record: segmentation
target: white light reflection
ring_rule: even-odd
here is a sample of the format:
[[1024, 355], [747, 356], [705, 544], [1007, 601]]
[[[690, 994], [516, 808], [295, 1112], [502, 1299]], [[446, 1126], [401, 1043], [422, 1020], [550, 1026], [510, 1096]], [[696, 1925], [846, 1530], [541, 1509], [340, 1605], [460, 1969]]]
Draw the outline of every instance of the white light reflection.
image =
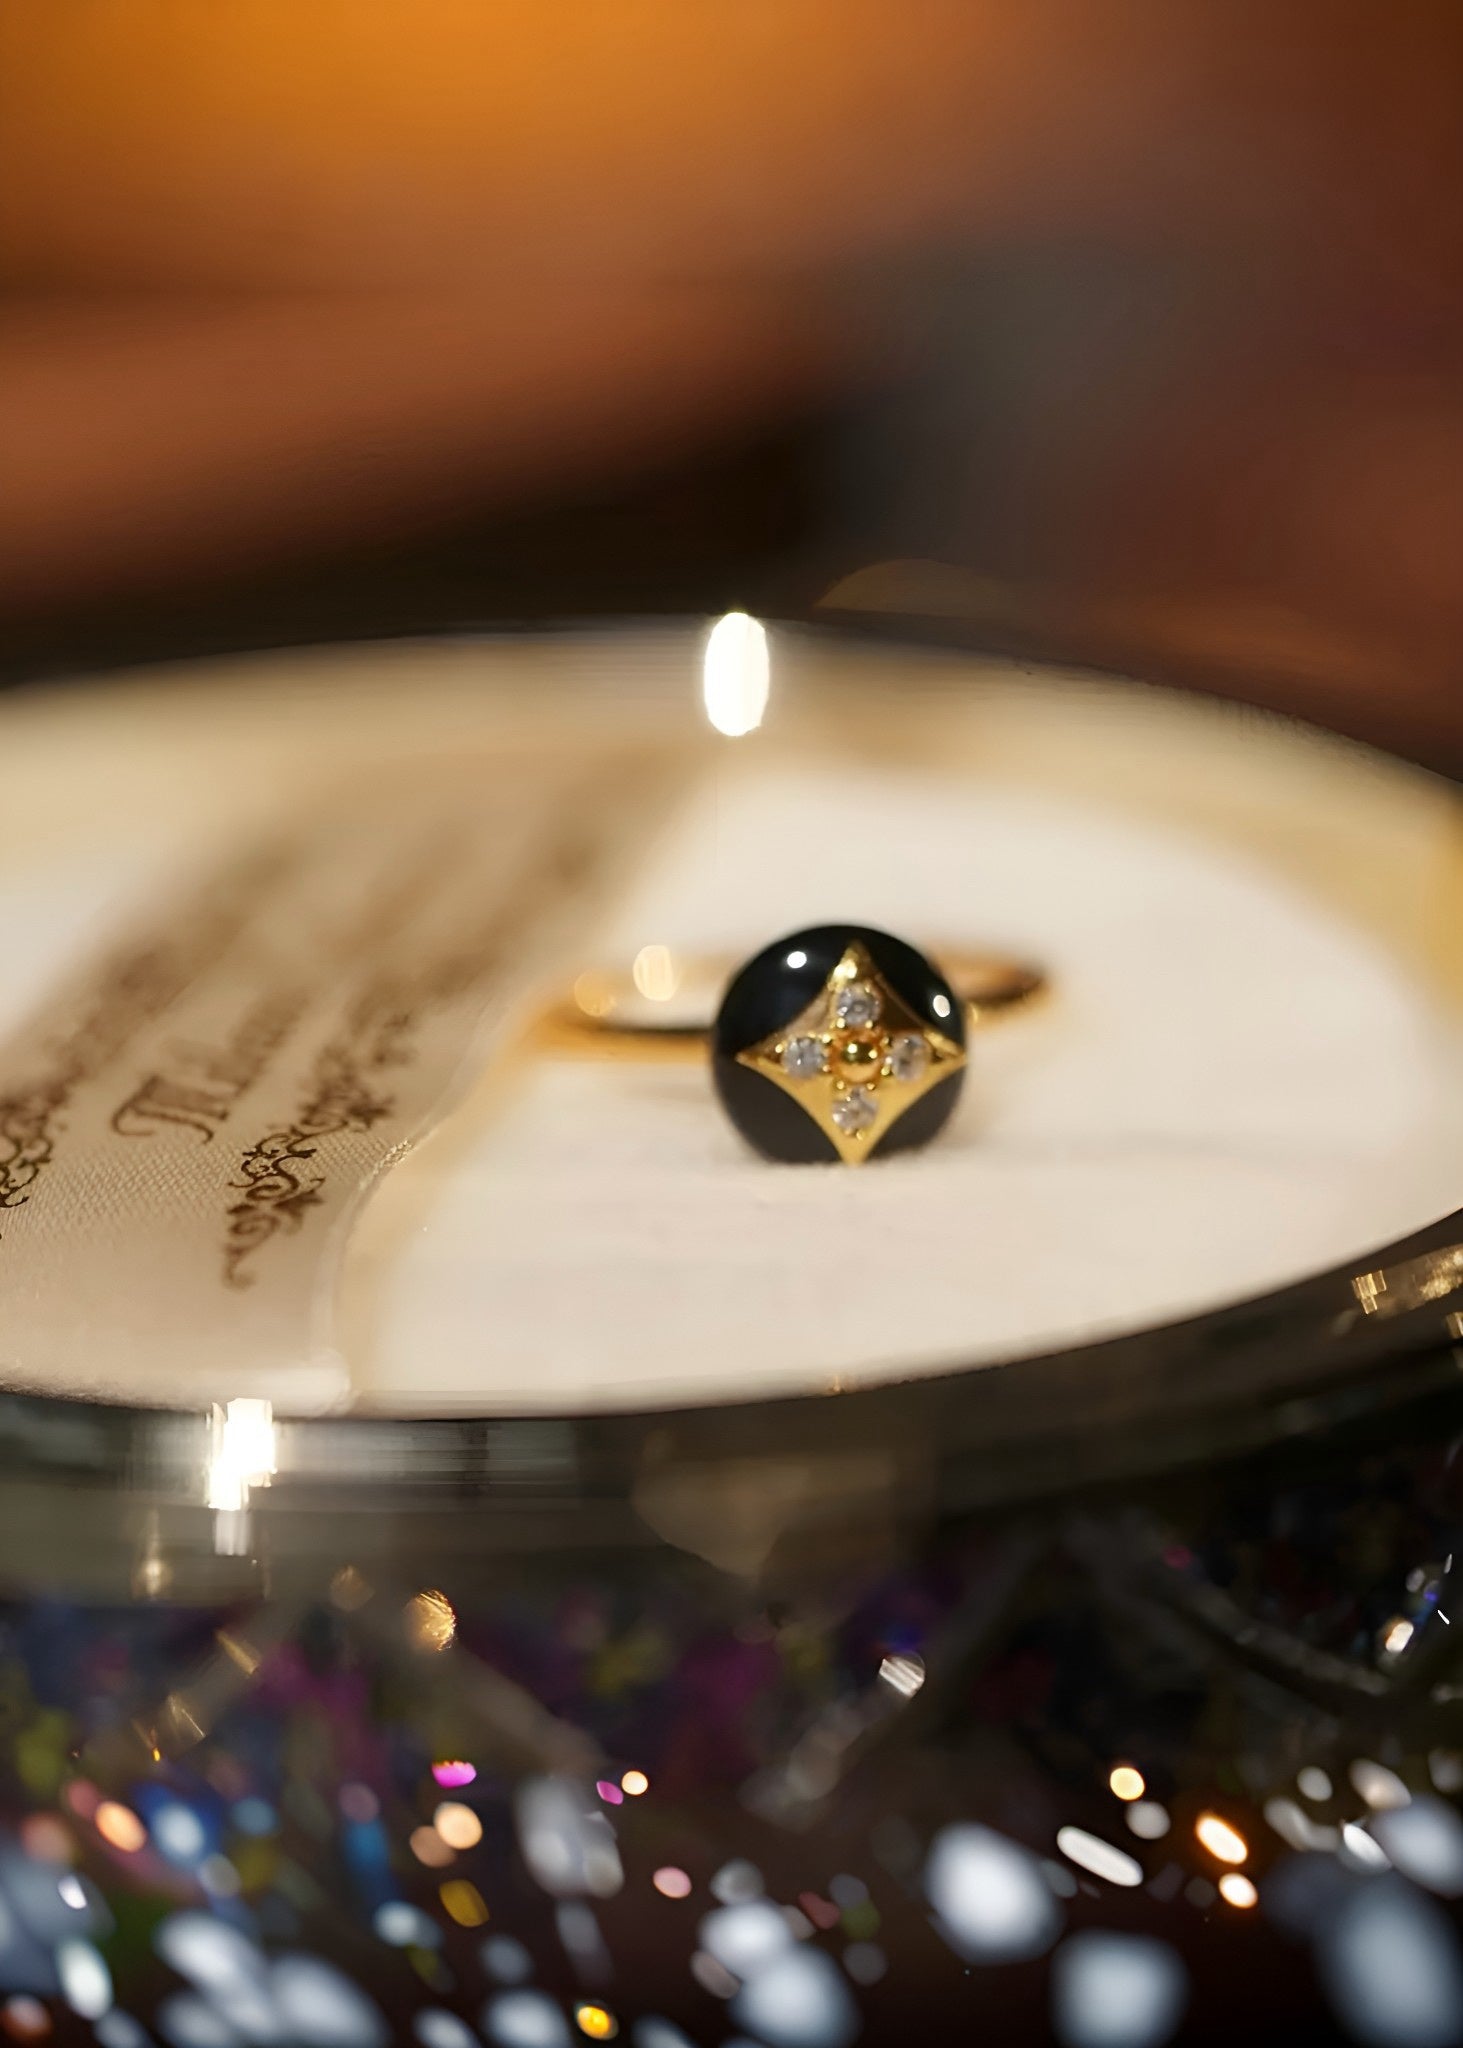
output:
[[859, 2029], [859, 2015], [850, 1991], [833, 1960], [821, 1950], [795, 1946], [757, 1973], [738, 1993], [730, 2009], [736, 2022], [773, 2048], [849, 2048]]
[[111, 2006], [113, 1998], [112, 1979], [107, 1965], [100, 1953], [89, 1941], [69, 1940], [60, 1944], [55, 1958], [62, 1994], [70, 2008], [83, 2019], [98, 2020]]
[[414, 2036], [421, 2048], [478, 2048], [478, 2038], [463, 2020], [453, 2012], [442, 2008], [429, 2008], [418, 2012], [413, 2021]]
[[487, 1975], [499, 1983], [506, 1985], [517, 1985], [526, 1982], [534, 1973], [532, 1959], [526, 1947], [513, 1936], [497, 1935], [486, 1940], [479, 1951], [479, 1958]]
[[1356, 1792], [1373, 1811], [1384, 1811], [1407, 1806], [1412, 1795], [1405, 1783], [1396, 1773], [1369, 1759], [1358, 1758], [1350, 1766], [1348, 1775]]
[[1161, 2048], [1178, 2026], [1187, 2000], [1187, 1978], [1179, 1956], [1165, 1943], [1147, 1936], [1090, 1931], [1073, 1936], [1059, 1948], [1052, 1965], [1053, 2024], [1058, 2039], [1068, 2048]]
[[753, 1900], [720, 1908], [704, 1917], [699, 1927], [699, 1946], [738, 1978], [747, 1979], [793, 1945], [794, 1937], [782, 1910], [768, 1900]]
[[741, 737], [753, 731], [762, 723], [770, 688], [770, 659], [766, 632], [760, 622], [744, 613], [732, 611], [717, 621], [707, 636], [703, 657], [703, 701], [708, 721], [719, 732], [729, 737]]
[[1340, 1843], [1339, 1829], [1315, 1821], [1293, 1800], [1277, 1797], [1267, 1801], [1263, 1809], [1264, 1817], [1269, 1825], [1290, 1847], [1302, 1851], [1332, 1852]]
[[95, 2032], [101, 2048], [152, 2048], [151, 2038], [141, 2024], [131, 2015], [114, 2007], [96, 2023]]
[[188, 1865], [201, 1859], [207, 1848], [207, 1837], [202, 1821], [191, 1809], [179, 1801], [170, 1801], [159, 1807], [153, 1816], [152, 1831], [154, 1843], [165, 1858], [174, 1863]]
[[281, 2038], [282, 2028], [270, 1991], [263, 1984], [238, 1983], [215, 1987], [209, 1995], [215, 2008], [235, 2033], [250, 2042], [273, 2042]]
[[104, 1939], [113, 1929], [110, 1915], [91, 1882], [20, 1852], [0, 1850], [0, 1989], [30, 1992], [38, 1987], [30, 1982], [11, 1981], [18, 1968], [24, 1978], [28, 1967], [20, 1956], [35, 1957], [37, 1942], [45, 1948], [86, 1935]]
[[734, 1859], [718, 1869], [711, 1879], [708, 1887], [713, 1897], [723, 1904], [731, 1904], [760, 1897], [764, 1890], [763, 1878], [756, 1866], [746, 1859]]
[[277, 1468], [277, 1440], [271, 1401], [251, 1398], [231, 1400], [224, 1409], [214, 1405], [210, 1422], [210, 1446], [205, 1495], [206, 1506], [217, 1512], [239, 1512], [247, 1507], [251, 1488], [268, 1485]]
[[1324, 1803], [1330, 1800], [1333, 1794], [1333, 1786], [1328, 1774], [1318, 1766], [1305, 1766], [1297, 1775], [1297, 1785], [1303, 1796], [1315, 1803]]
[[555, 1925], [561, 1944], [574, 1961], [582, 1975], [597, 1982], [606, 1981], [611, 1972], [611, 1958], [592, 1909], [580, 1901], [562, 1901], [555, 1907]]
[[501, 2048], [569, 2048], [571, 2037], [568, 2023], [561, 2009], [544, 1993], [534, 1990], [513, 1990], [499, 1993], [488, 2002], [481, 2020], [482, 2031]]
[[160, 1925], [154, 1937], [154, 1947], [161, 1960], [201, 1989], [212, 1990], [240, 1983], [257, 1983], [263, 1979], [266, 1967], [262, 1953], [243, 1932], [208, 1913], [190, 1910], [172, 1915]]
[[1449, 1898], [1463, 1896], [1463, 1822], [1453, 1808], [1431, 1797], [1419, 1797], [1407, 1807], [1380, 1813], [1369, 1827], [1390, 1862], [1405, 1876], [1430, 1891]]
[[962, 1823], [944, 1828], [933, 1841], [924, 1874], [925, 1892], [946, 1941], [969, 1961], [991, 1962], [1024, 1960], [1046, 1952], [1060, 1933], [1061, 1913], [1035, 1857], [1024, 1848], [983, 1825]]
[[647, 1000], [663, 1002], [674, 998], [680, 984], [681, 971], [671, 951], [666, 945], [656, 943], [642, 946], [636, 955], [631, 970], [633, 983], [639, 994]]
[[883, 1659], [878, 1674], [881, 1681], [905, 1698], [912, 1697], [925, 1683], [925, 1667], [918, 1655], [889, 1655]]
[[1463, 2032], [1463, 1973], [1456, 1938], [1448, 1918], [1438, 1906], [1395, 1877], [1386, 1877], [1357, 1887], [1321, 1925], [1317, 1956], [1321, 1978], [1337, 2016], [1350, 2034], [1378, 2048], [1445, 2048]]
[[515, 1816], [520, 1846], [536, 1882], [551, 1895], [610, 1897], [623, 1886], [623, 1870], [613, 1832], [603, 1814], [590, 1808], [588, 1796], [565, 1779], [542, 1778], [525, 1783], [515, 1800]]
[[271, 1971], [271, 1987], [279, 2017], [282, 2038], [303, 2048], [387, 2048], [390, 2037], [383, 2015], [362, 1990], [338, 1968], [311, 1954], [281, 1956]]
[[632, 2033], [633, 2048], [695, 2048], [685, 2033], [671, 2022], [657, 2015], [647, 2015], [636, 2021]]
[[172, 2048], [237, 2048], [240, 2036], [203, 1997], [193, 1992], [179, 1992], [164, 1999], [157, 2009], [155, 2026]]
[[1058, 1831], [1056, 1839], [1058, 1849], [1070, 1860], [1099, 1878], [1124, 1887], [1134, 1887], [1141, 1884], [1143, 1875], [1142, 1868], [1136, 1860], [1125, 1852], [1104, 1840], [1076, 1827], [1066, 1826]]
[[393, 1900], [385, 1903], [378, 1908], [373, 1918], [374, 1931], [383, 1942], [392, 1947], [433, 1947], [441, 1945], [442, 1933], [437, 1924], [418, 1908], [405, 1901]]
[[1378, 1841], [1362, 1826], [1356, 1823], [1346, 1823], [1341, 1830], [1341, 1850], [1343, 1858], [1362, 1870], [1380, 1871], [1389, 1868], [1389, 1859]]
[[1141, 1800], [1128, 1807], [1125, 1817], [1127, 1824], [1132, 1833], [1140, 1839], [1150, 1841], [1162, 1839], [1170, 1830], [1171, 1822], [1167, 1810], [1158, 1802]]

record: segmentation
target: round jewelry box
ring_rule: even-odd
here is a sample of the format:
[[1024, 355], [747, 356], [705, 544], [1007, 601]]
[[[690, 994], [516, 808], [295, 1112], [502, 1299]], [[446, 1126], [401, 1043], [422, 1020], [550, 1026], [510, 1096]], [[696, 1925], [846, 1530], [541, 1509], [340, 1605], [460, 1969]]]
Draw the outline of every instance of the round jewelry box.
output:
[[[753, 719], [692, 628], [293, 654], [12, 699], [1, 708], [12, 793], [0, 878], [4, 1205], [0, 1214], [6, 1763], [0, 2023], [103, 2041], [560, 2044], [582, 2039], [832, 2048], [985, 2029], [1088, 2047], [1306, 2035], [1441, 2042], [1463, 2023], [1455, 1912], [1463, 1881], [1453, 1650], [1457, 1316], [1462, 1305], [1459, 798], [1436, 777], [1281, 720], [1116, 682], [774, 631]], [[717, 1113], [705, 1056], [658, 1068], [545, 1057], [532, 1021], [587, 972], [622, 965], [658, 1019], [710, 1015], [678, 965], [834, 922], [1043, 963], [1052, 992], [1028, 1021], [970, 1039], [964, 1093], [937, 1142], [853, 1174], [760, 1159]]]

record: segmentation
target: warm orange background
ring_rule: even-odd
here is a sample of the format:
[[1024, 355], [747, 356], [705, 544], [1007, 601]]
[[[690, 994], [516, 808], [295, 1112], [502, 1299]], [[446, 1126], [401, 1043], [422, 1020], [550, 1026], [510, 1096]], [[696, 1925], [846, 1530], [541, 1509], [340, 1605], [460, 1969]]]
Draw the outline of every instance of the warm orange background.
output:
[[[923, 337], [903, 292], [909, 267], [980, 267], [994, 256], [1143, 267], [1177, 282], [1134, 315], [1118, 357], [1073, 333], [1023, 387], [1034, 421], [1055, 423], [971, 484], [996, 511], [1010, 498], [1012, 544], [989, 563], [964, 529], [939, 551], [1012, 583], [1034, 631], [1090, 655], [1201, 673], [1417, 746], [1455, 729], [1463, 619], [1463, 276], [1463, 14], [1448, 0], [1258, 6], [1245, 0], [588, 0], [510, 8], [478, 0], [0, 0], [0, 465], [0, 602], [30, 621], [76, 602], [234, 573], [484, 506], [535, 502], [730, 440], [830, 393], [918, 375]], [[1104, 324], [1101, 290], [1058, 318]]]

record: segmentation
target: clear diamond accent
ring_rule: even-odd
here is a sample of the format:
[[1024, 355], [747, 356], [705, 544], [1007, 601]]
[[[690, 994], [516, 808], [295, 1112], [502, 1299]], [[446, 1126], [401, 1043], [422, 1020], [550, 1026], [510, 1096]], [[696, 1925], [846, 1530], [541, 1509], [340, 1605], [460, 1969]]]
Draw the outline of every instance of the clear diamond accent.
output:
[[810, 1036], [798, 1036], [787, 1041], [781, 1052], [781, 1065], [790, 1078], [800, 1080], [809, 1079], [823, 1072], [826, 1066], [826, 1048], [820, 1039]]
[[900, 1082], [911, 1083], [922, 1079], [930, 1064], [931, 1053], [928, 1042], [922, 1035], [911, 1033], [894, 1038], [889, 1057], [889, 1071], [891, 1076]]
[[876, 1023], [881, 1013], [882, 1005], [878, 991], [866, 982], [854, 982], [841, 987], [834, 999], [834, 1013], [837, 1023], [844, 1028], [863, 1029]]
[[878, 1105], [874, 1097], [867, 1089], [856, 1087], [835, 1099], [829, 1112], [836, 1126], [847, 1135], [853, 1135], [868, 1129], [878, 1117]]

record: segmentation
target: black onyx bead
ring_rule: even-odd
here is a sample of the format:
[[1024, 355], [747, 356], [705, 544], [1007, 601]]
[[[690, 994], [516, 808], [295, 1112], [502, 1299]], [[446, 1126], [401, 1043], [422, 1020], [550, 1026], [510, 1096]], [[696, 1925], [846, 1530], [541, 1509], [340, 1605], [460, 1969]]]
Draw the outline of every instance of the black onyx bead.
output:
[[[829, 925], [796, 932], [765, 948], [738, 971], [725, 992], [712, 1032], [712, 1072], [718, 1095], [732, 1123], [754, 1148], [769, 1158], [790, 1163], [833, 1163], [839, 1157], [830, 1139], [792, 1094], [737, 1060], [737, 1055], [769, 1038], [797, 1018], [818, 995], [850, 945], [862, 944], [883, 980], [917, 1020], [964, 1047], [966, 1031], [964, 1008], [939, 970], [916, 949], [887, 933], [855, 925]], [[964, 1079], [963, 1062], [897, 1117], [871, 1151], [872, 1157], [920, 1147], [935, 1136], [954, 1110]]]

